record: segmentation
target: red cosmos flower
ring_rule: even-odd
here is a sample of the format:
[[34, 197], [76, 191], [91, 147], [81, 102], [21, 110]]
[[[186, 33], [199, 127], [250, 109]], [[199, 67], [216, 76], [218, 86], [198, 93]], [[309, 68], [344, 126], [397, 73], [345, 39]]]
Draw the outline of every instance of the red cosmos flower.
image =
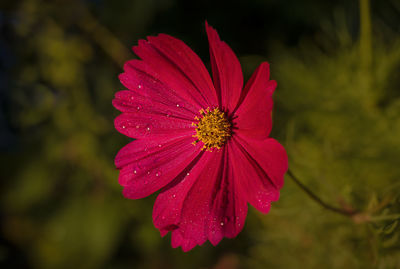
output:
[[172, 247], [181, 246], [184, 252], [208, 240], [215, 246], [224, 237], [233, 238], [242, 230], [247, 212], [247, 202], [263, 213], [269, 212], [271, 202], [278, 200], [288, 162], [285, 150], [276, 140], [268, 137], [272, 126], [271, 110], [273, 106], [272, 95], [277, 84], [269, 78], [269, 66], [266, 61], [258, 67], [243, 89], [243, 77], [239, 61], [228, 45], [221, 41], [216, 31], [206, 23], [206, 27], [209, 43], [213, 81], [201, 60], [189, 47], [179, 40], [164, 34], [142, 40], [132, 50], [142, 59], [128, 61], [124, 67], [124, 72], [119, 78], [123, 85], [130, 90], [118, 91], [112, 104], [123, 113], [115, 119], [115, 127], [122, 134], [136, 139], [120, 150], [115, 159], [116, 167], [120, 169], [119, 182], [123, 187], [123, 195], [130, 199], [143, 198], [161, 189], [154, 206], [153, 222], [163, 236], [171, 232]]

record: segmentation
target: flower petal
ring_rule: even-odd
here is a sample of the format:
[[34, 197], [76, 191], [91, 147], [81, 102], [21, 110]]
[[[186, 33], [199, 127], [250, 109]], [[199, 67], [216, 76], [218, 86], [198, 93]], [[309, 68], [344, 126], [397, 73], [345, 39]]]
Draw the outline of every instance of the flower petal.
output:
[[213, 76], [214, 85], [219, 99], [219, 104], [222, 109], [227, 112], [232, 112], [236, 106], [240, 96], [243, 85], [243, 75], [239, 60], [231, 49], [225, 42], [221, 41], [215, 29], [214, 29], [206, 23], [206, 29], [208, 37], [210, 49], [210, 58]]
[[288, 167], [288, 161], [286, 153], [284, 149], [276, 140], [270, 138], [263, 140], [236, 138], [229, 140], [228, 146], [234, 157], [230, 159], [234, 174], [240, 179], [239, 183], [241, 191], [246, 198], [248, 202], [258, 210], [264, 213], [268, 212], [270, 208], [270, 202], [279, 200], [279, 190], [283, 185], [284, 179], [284, 175]]
[[247, 207], [246, 202], [243, 197], [238, 196], [239, 192], [235, 180], [233, 180], [232, 168], [228, 163], [228, 157], [225, 150], [213, 152], [204, 152], [200, 160], [192, 167], [187, 168], [176, 183], [171, 186], [167, 186], [160, 194], [157, 198], [154, 208], [153, 215], [153, 220], [155, 225], [164, 236], [168, 231], [172, 231], [172, 246], [175, 247], [181, 246], [185, 252], [197, 245], [201, 245], [208, 239], [215, 245], [224, 237], [234, 237], [240, 232], [243, 226], [247, 212]]
[[149, 42], [155, 47], [164, 55], [170, 59], [179, 69], [183, 70], [185, 74], [193, 83], [196, 89], [205, 100], [208, 106], [217, 106], [217, 98], [213, 83], [211, 79], [210, 74], [197, 54], [192, 51], [184, 42], [166, 34], [160, 34], [156, 37], [152, 36], [148, 37]]
[[113, 106], [122, 112], [134, 113], [139, 112], [148, 113], [162, 115], [173, 118], [184, 119], [188, 120], [192, 122], [195, 116], [187, 111], [180, 108], [175, 105], [167, 104], [155, 100], [139, 94], [133, 91], [124, 90], [116, 93], [112, 102]]
[[148, 41], [140, 40], [137, 46], [133, 48], [134, 52], [151, 68], [158, 78], [178, 95], [190, 103], [197, 104], [197, 111], [216, 102], [216, 96], [212, 93], [213, 86], [204, 65], [195, 53], [181, 41], [165, 35], [160, 35], [157, 37], [148, 37]]
[[[164, 188], [158, 196], [154, 205], [153, 214], [153, 221], [156, 228], [160, 229], [161, 235], [172, 230], [172, 235], [171, 239], [173, 247], [181, 246], [184, 251], [188, 251], [196, 245], [202, 245], [207, 239], [205, 226], [209, 212], [208, 208], [209, 204], [206, 205], [201, 203], [202, 199], [197, 199], [198, 196], [202, 197], [205, 189], [210, 189], [208, 181], [204, 182], [204, 186], [195, 192], [192, 197], [191, 194], [196, 182], [202, 179], [202, 175], [207, 174], [211, 176], [215, 175], [218, 171], [217, 166], [213, 165], [220, 155], [215, 155], [209, 152], [202, 152], [202, 156], [196, 164], [191, 167], [187, 167], [181, 175], [173, 182]], [[194, 207], [189, 210], [188, 216], [184, 217], [183, 212], [185, 204], [190, 205], [194, 204]], [[192, 221], [187, 219], [192, 217]]]
[[208, 238], [213, 245], [217, 245], [221, 241], [223, 237], [233, 238], [242, 230], [247, 213], [247, 203], [245, 199], [245, 196], [241, 195], [239, 181], [240, 179], [234, 172], [231, 160], [234, 157], [227, 147], [224, 147], [225, 153], [223, 157], [222, 170], [223, 168], [221, 177], [216, 180], [214, 187], [214, 193], [212, 199], [212, 206], [211, 213], [209, 217], [208, 234]]
[[181, 119], [174, 117], [169, 117], [166, 115], [150, 114], [140, 111], [129, 113], [123, 113], [115, 118], [114, 124], [116, 129], [121, 133], [132, 138], [142, 138], [153, 139], [157, 137], [172, 136], [179, 137], [186, 136], [190, 136], [195, 133], [195, 129], [192, 125], [192, 121], [190, 120]]
[[269, 79], [269, 64], [265, 62], [259, 66], [245, 86], [237, 108], [235, 112], [235, 122], [237, 130], [237, 133], [251, 137], [261, 139], [267, 138], [272, 128], [272, 110], [273, 104], [272, 95], [277, 85], [275, 81]]
[[158, 74], [153, 71], [147, 64], [142, 61], [136, 60], [131, 60], [124, 64], [124, 73], [120, 74], [119, 78], [122, 84], [138, 96], [144, 96], [149, 102], [161, 104], [169, 107], [166, 111], [173, 114], [177, 113], [178, 115], [187, 114], [187, 118], [193, 118], [198, 113], [199, 109], [195, 106], [181, 97], [174, 90], [164, 83], [158, 78]]
[[146, 140], [136, 140], [127, 145], [117, 154], [116, 160], [116, 166], [120, 169], [119, 182], [124, 188], [123, 192], [124, 196], [130, 199], [137, 199], [145, 197], [165, 186], [180, 174], [196, 157], [201, 151], [201, 146], [190, 144], [194, 140], [190, 137], [158, 142], [155, 140], [150, 141]]

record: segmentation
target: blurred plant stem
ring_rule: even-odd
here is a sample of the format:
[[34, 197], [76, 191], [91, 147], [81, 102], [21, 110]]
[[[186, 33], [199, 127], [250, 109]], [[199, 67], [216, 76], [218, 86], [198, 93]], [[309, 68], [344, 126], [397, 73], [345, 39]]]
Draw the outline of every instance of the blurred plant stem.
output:
[[352, 216], [358, 213], [356, 212], [358, 211], [348, 208], [350, 209], [345, 208], [341, 208], [330, 205], [317, 196], [316, 194], [309, 189], [295, 176], [291, 170], [288, 170], [287, 174], [291, 177], [294, 182], [308, 195], [311, 199], [315, 201], [323, 207], [328, 210], [347, 216]]
[[[396, 220], [400, 219], [400, 214], [393, 214], [377, 216], [371, 216], [371, 212], [361, 212], [350, 207], [349, 206], [345, 207], [336, 207], [329, 204], [324, 201], [308, 188], [299, 180], [297, 176], [295, 176], [291, 170], [288, 170], [287, 174], [291, 177], [294, 182], [313, 200], [319, 204], [324, 208], [330, 211], [349, 217], [351, 217], [353, 221], [357, 223], [372, 222], [386, 221], [391, 220]], [[387, 204], [385, 200], [383, 204]], [[380, 204], [377, 208], [381, 208]], [[374, 211], [376, 210], [371, 210]]]
[[400, 214], [389, 214], [391, 215], [386, 215], [371, 217], [369, 217], [369, 221], [374, 221], [374, 222], [378, 221], [382, 221], [393, 220], [400, 219]]
[[[373, 86], [374, 80], [372, 69], [372, 36], [371, 19], [370, 4], [369, 0], [359, 0], [360, 18], [360, 28], [359, 47], [360, 59], [359, 68], [360, 79], [364, 92], [370, 92]], [[374, 108], [374, 103], [370, 101], [366, 103], [369, 108]]]
[[371, 67], [372, 61], [372, 51], [371, 28], [371, 22], [370, 5], [369, 0], [360, 0], [360, 46], [361, 64], [362, 68], [369, 72]]

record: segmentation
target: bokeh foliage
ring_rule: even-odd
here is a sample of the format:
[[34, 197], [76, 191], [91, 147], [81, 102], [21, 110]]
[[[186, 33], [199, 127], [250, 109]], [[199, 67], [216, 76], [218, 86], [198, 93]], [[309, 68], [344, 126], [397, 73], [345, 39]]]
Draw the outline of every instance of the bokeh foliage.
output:
[[[398, 0], [372, 1], [370, 13], [360, 5], [369, 1], [294, 1], [198, 1], [166, 0], [80, 1], [6, 0], [1, 3], [0, 24], [0, 82], [1, 212], [0, 265], [12, 268], [300, 268], [400, 268], [400, 39], [400, 4]], [[273, 136], [284, 144], [289, 154], [290, 169], [300, 177], [306, 185], [325, 201], [340, 207], [361, 211], [354, 217], [346, 217], [326, 210], [309, 198], [287, 177], [280, 199], [266, 216], [251, 209], [244, 230], [236, 239], [223, 241], [217, 248], [208, 243], [187, 253], [170, 247], [169, 238], [161, 238], [152, 224], [151, 211], [155, 196], [135, 201], [123, 199], [117, 180], [118, 174], [113, 165], [114, 154], [130, 140], [113, 129], [113, 118], [118, 114], [110, 104], [114, 93], [122, 87], [117, 78], [122, 69], [123, 62], [133, 57], [128, 48], [140, 38], [162, 32], [171, 34], [185, 41], [208, 63], [208, 48], [203, 26], [205, 18], [217, 29], [238, 55], [247, 78], [261, 61], [268, 60], [271, 65], [272, 78], [278, 81], [275, 99]]]

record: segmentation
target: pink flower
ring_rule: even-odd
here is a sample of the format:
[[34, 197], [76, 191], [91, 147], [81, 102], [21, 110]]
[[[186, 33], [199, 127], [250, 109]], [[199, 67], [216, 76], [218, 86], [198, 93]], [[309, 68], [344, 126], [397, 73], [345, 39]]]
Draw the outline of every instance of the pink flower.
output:
[[288, 162], [285, 150], [277, 141], [269, 137], [272, 124], [271, 114], [273, 105], [272, 96], [277, 84], [269, 78], [269, 66], [267, 62], [261, 63], [243, 89], [243, 77], [239, 61], [228, 45], [220, 39], [216, 31], [206, 23], [213, 80], [201, 60], [189, 47], [179, 40], [164, 34], [142, 40], [132, 50], [142, 59], [128, 61], [119, 79], [128, 90], [117, 92], [112, 104], [123, 113], [115, 119], [115, 127], [122, 134], [136, 139], [120, 150], [115, 159], [116, 166], [120, 170], [119, 183], [124, 187], [123, 194], [130, 199], [143, 198], [161, 189], [154, 206], [153, 222], [163, 236], [171, 232], [172, 247], [181, 247], [185, 252], [208, 240], [215, 246], [224, 237], [233, 238], [243, 229], [247, 211], [247, 202], [263, 213], [269, 212], [271, 202], [278, 200]]

